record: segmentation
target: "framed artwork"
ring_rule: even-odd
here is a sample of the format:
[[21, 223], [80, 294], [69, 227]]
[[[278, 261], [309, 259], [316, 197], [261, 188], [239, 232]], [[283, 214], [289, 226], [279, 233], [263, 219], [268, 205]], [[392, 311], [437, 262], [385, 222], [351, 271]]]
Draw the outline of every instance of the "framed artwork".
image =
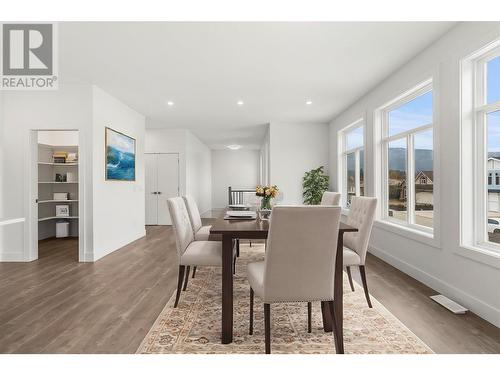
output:
[[135, 168], [136, 164], [135, 160], [136, 156], [136, 143], [135, 139], [117, 131], [107, 127], [105, 129], [105, 150], [106, 154], [105, 167], [106, 180], [125, 181], [135, 181]]

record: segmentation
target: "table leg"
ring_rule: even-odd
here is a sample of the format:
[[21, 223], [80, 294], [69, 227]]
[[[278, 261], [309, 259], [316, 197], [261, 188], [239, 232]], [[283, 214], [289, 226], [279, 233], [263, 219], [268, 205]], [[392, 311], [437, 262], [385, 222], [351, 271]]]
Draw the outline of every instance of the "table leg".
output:
[[339, 354], [344, 354], [343, 335], [343, 232], [340, 232], [338, 238], [336, 261], [335, 269], [334, 292], [334, 300], [333, 305], [335, 317], [336, 331], [336, 339], [338, 343], [337, 349]]
[[229, 235], [224, 235], [222, 239], [222, 340], [222, 344], [228, 344], [232, 342], [233, 338], [233, 274], [232, 270], [233, 266], [233, 238]]

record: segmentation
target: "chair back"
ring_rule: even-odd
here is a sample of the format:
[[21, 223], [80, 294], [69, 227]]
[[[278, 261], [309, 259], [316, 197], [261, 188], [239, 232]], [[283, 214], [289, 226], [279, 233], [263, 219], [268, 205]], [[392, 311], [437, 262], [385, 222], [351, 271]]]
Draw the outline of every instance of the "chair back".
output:
[[270, 225], [266, 252], [264, 278], [264, 302], [289, 302], [333, 300], [334, 291], [335, 262], [337, 247], [337, 242], [341, 211], [340, 207], [326, 206], [274, 206]]
[[190, 220], [192, 228], [194, 233], [197, 233], [200, 228], [202, 227], [202, 223], [201, 218], [197, 204], [193, 197], [189, 195], [187, 195], [183, 197]]
[[321, 203], [319, 204], [323, 205], [327, 205], [338, 206], [340, 202], [341, 194], [341, 193], [325, 191], [322, 196]]
[[238, 204], [245, 204], [249, 203], [249, 199], [254, 196], [255, 196], [255, 188], [251, 189], [237, 189], [232, 187], [228, 187], [228, 203], [229, 205]]
[[174, 230], [176, 241], [177, 250], [179, 259], [184, 253], [189, 244], [194, 241], [194, 236], [188, 213], [183, 198], [179, 197], [175, 197], [167, 199], [167, 203]]
[[370, 236], [373, 224], [377, 202], [377, 198], [369, 197], [352, 197], [350, 208], [346, 223], [357, 228], [359, 232], [348, 233], [344, 234], [344, 245], [357, 253], [360, 257], [361, 261], [361, 266], [365, 264], [366, 255]]

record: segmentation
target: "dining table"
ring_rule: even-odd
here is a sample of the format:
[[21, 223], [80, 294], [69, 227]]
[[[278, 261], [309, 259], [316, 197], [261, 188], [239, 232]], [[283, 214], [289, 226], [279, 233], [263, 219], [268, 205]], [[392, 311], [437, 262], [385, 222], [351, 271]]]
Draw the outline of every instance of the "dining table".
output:
[[[210, 234], [222, 239], [222, 331], [221, 340], [222, 344], [230, 344], [233, 340], [233, 249], [240, 239], [267, 239], [269, 230], [270, 221], [261, 219], [258, 216], [253, 219], [226, 219], [226, 211], [225, 209], [212, 225], [210, 230]], [[358, 231], [358, 229], [341, 221], [339, 227], [335, 265], [334, 292], [334, 299], [333, 303], [321, 302], [322, 315], [323, 321], [323, 328], [325, 332], [332, 332], [335, 327], [337, 350], [343, 351], [343, 238], [345, 233]], [[333, 308], [333, 314], [336, 319], [332, 319], [332, 307]]]

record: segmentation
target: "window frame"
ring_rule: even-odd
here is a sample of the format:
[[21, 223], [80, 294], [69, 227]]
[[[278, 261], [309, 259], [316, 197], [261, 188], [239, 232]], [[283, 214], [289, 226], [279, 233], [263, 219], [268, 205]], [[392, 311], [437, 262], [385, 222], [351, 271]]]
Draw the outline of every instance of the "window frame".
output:
[[[360, 163], [361, 165], [360, 151], [364, 151], [363, 155], [364, 175], [364, 194], [366, 194], [366, 129], [364, 117], [361, 117], [356, 120], [338, 132], [339, 136], [338, 138], [340, 147], [339, 160], [340, 169], [339, 180], [339, 190], [341, 193], [341, 206], [344, 211], [349, 211], [349, 207], [347, 205], [347, 191], [348, 187], [347, 178], [347, 156], [354, 153], [355, 157], [355, 196], [360, 196]], [[355, 147], [347, 150], [347, 134], [361, 127], [363, 131], [363, 142], [362, 146]]]
[[[430, 78], [415, 86], [386, 105], [379, 109], [379, 114], [381, 122], [381, 148], [382, 152], [381, 165], [382, 174], [380, 191], [381, 193], [381, 220], [386, 222], [434, 237], [437, 222], [436, 197], [436, 192], [438, 188], [436, 181], [436, 121], [437, 117], [434, 81]], [[433, 186], [433, 226], [432, 228], [415, 223], [415, 182], [414, 139], [415, 135], [425, 132], [430, 130], [433, 132], [433, 169], [434, 173]], [[406, 220], [399, 220], [389, 216], [389, 177], [388, 152], [390, 142], [397, 141], [405, 138], [407, 147], [406, 166], [406, 193], [407, 215]], [[431, 91], [433, 95], [432, 122], [389, 136], [389, 113], [394, 110]]]
[[474, 219], [473, 245], [489, 249], [500, 251], [500, 244], [489, 241], [488, 230], [488, 186], [493, 184], [494, 173], [491, 173], [492, 180], [492, 184], [489, 184], [490, 174], [488, 170], [488, 129], [487, 118], [488, 114], [495, 112], [500, 111], [500, 100], [487, 104], [487, 63], [492, 60], [500, 56], [500, 45], [491, 50], [481, 54], [472, 61], [473, 77], [472, 119], [476, 137], [475, 148], [476, 163], [475, 168], [474, 205]]

